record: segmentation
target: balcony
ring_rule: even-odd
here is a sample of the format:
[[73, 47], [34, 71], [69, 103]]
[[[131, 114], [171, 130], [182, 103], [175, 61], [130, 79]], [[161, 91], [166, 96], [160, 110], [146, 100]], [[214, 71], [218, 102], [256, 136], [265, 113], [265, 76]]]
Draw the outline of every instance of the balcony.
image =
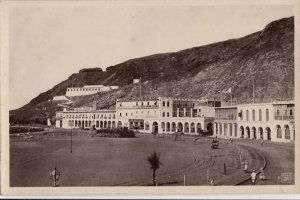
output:
[[160, 106], [158, 105], [142, 105], [144, 106], [139, 105], [137, 106], [119, 106], [118, 108], [119, 110], [124, 109], [150, 109], [157, 108]]
[[292, 115], [287, 115], [285, 116], [274, 116], [274, 119], [277, 120], [294, 120], [294, 116]]

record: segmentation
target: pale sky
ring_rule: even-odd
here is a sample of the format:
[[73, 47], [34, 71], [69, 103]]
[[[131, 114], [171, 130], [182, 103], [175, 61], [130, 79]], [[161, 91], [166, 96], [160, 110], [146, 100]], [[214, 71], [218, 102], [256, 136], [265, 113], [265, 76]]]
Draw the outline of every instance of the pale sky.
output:
[[238, 38], [259, 31], [272, 21], [287, 17], [293, 16], [293, 7], [289, 6], [167, 6], [127, 6], [111, 7], [60, 7], [14, 8], [10, 10], [9, 27], [9, 38], [10, 102], [10, 109], [19, 108], [41, 93], [46, 91], [67, 78], [73, 73], [77, 73], [82, 68], [98, 67], [105, 68], [125, 61], [129, 59], [145, 56], [158, 53], [172, 52], [234, 38]]

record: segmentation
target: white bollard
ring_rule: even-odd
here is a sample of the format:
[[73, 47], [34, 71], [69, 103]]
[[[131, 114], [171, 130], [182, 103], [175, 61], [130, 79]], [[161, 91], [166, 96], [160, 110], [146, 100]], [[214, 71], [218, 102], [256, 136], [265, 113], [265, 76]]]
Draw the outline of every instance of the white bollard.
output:
[[208, 167], [207, 172], [207, 180], [209, 184], [210, 176], [210, 172]]

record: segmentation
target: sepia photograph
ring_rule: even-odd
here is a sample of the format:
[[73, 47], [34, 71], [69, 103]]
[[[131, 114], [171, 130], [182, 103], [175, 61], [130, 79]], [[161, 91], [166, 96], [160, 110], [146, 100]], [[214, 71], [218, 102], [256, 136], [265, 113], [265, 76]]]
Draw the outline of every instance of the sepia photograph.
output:
[[[98, 188], [95, 193], [101, 193], [106, 189], [120, 188], [124, 191], [133, 189], [146, 188], [147, 192], [170, 189], [170, 194], [192, 190], [194, 194], [200, 193], [203, 187], [212, 194], [219, 189], [225, 193], [234, 193], [240, 189], [250, 192], [259, 189], [265, 193], [273, 193], [269, 186], [288, 189], [296, 186], [296, 166], [295, 155], [296, 149], [295, 110], [295, 41], [296, 7], [295, 3], [244, 3], [233, 1], [211, 4], [206, 1], [91, 1], [50, 2], [11, 1], [6, 3], [2, 15], [2, 46], [7, 47], [2, 54], [1, 78], [5, 76], [1, 83], [2, 108], [1, 123], [2, 146], [1, 165], [1, 191], [9, 195], [20, 189], [29, 189], [38, 194], [38, 188], [53, 192], [64, 188], [71, 189], [67, 193], [89, 187]], [[232, 186], [229, 192], [221, 186]]]

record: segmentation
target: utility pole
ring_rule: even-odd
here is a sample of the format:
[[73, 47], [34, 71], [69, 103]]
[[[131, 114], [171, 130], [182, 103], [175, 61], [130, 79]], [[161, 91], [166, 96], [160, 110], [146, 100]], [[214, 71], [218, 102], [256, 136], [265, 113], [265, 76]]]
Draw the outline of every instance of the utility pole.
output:
[[72, 153], [72, 131], [73, 123], [72, 122], [70, 123], [71, 127], [71, 135], [70, 148], [70, 153]]
[[140, 84], [140, 99], [141, 97], [141, 76], [139, 80]]
[[252, 82], [253, 96], [253, 105], [255, 102], [255, 94], [254, 81], [254, 72], [252, 67]]
[[232, 91], [230, 91], [230, 104], [232, 107]]

